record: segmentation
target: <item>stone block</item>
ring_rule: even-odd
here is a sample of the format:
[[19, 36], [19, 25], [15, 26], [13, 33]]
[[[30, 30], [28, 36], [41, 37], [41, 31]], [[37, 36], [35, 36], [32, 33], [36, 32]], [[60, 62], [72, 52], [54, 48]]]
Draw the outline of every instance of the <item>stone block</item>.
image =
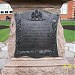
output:
[[69, 75], [68, 72], [69, 70], [66, 66], [65, 69], [63, 65], [65, 64], [69, 64], [69, 63], [66, 59], [58, 58], [42, 58], [38, 59], [30, 58], [12, 58], [10, 62], [9, 63], [5, 65], [4, 69], [2, 71], [2, 75]]

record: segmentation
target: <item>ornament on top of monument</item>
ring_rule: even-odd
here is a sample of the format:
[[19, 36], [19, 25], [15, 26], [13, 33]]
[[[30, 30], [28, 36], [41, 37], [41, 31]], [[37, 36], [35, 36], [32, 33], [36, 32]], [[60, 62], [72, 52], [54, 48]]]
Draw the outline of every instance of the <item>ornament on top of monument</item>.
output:
[[31, 18], [29, 18], [29, 20], [34, 21], [43, 21], [44, 19], [42, 17], [42, 13], [37, 10], [36, 9], [33, 13], [32, 11]]

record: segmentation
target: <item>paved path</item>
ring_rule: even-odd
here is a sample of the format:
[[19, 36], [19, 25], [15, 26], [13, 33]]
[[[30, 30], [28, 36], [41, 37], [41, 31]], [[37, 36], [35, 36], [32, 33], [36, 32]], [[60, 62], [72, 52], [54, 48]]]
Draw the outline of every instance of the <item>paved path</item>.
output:
[[8, 58], [9, 58], [8, 53], [8, 49], [6, 45], [4, 43], [0, 42], [0, 68], [1, 70], [8, 61], [9, 61]]
[[75, 43], [66, 43], [66, 45], [69, 49], [70, 51], [75, 52]]
[[75, 43], [66, 43], [65, 46], [65, 57], [75, 57]]

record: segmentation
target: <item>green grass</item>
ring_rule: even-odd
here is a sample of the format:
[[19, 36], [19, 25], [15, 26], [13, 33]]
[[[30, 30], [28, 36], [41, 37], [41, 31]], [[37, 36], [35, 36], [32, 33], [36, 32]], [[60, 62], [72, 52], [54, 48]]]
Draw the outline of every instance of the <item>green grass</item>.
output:
[[[0, 42], [3, 42], [7, 40], [9, 36], [10, 30], [9, 28], [5, 29], [1, 29], [0, 32]], [[10, 26], [10, 22], [6, 21], [0, 21], [0, 27], [2, 25], [6, 26]]]
[[7, 40], [9, 36], [10, 30], [9, 28], [5, 29], [0, 30], [0, 42], [3, 42]]
[[74, 42], [75, 40], [75, 31], [74, 30], [70, 30], [64, 29], [64, 35], [66, 42]]
[[[75, 30], [72, 30], [64, 29], [64, 35], [66, 42], [74, 42], [75, 40]], [[75, 26], [75, 21], [61, 21], [62, 26], [71, 25]]]
[[62, 26], [69, 25], [71, 25], [75, 26], [75, 21], [61, 21]]
[[10, 22], [6, 21], [0, 21], [0, 25], [9, 26], [10, 24]]

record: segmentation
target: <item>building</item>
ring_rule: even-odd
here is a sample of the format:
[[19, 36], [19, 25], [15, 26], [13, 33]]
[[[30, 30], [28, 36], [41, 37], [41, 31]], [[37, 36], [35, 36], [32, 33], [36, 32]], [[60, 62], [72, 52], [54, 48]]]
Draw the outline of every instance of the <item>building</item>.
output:
[[10, 4], [2, 2], [0, 4], [0, 20], [6, 20], [6, 17], [11, 18], [13, 9], [11, 8]]
[[69, 2], [62, 5], [61, 10], [61, 19], [75, 19], [75, 0], [71, 0], [73, 1], [69, 1]]
[[[63, 19], [74, 19], [75, 17], [75, 0], [71, 0], [73, 1], [69, 1], [69, 2], [62, 5], [61, 10], [61, 16], [60, 14], [62, 20]], [[12, 17], [10, 16], [12, 16], [12, 12], [13, 10], [10, 5], [6, 3], [0, 2], [0, 20], [6, 20], [6, 16]]]

